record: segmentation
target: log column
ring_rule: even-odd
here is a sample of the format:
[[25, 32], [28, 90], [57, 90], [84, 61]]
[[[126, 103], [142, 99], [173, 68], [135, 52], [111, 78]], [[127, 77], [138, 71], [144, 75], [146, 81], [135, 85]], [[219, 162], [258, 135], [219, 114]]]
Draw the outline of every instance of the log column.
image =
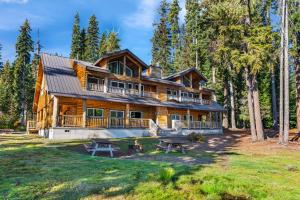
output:
[[86, 127], [86, 122], [87, 116], [86, 112], [87, 110], [86, 99], [83, 99], [82, 102], [82, 127]]
[[126, 128], [130, 128], [130, 104], [126, 104], [125, 117], [125, 126]]
[[52, 125], [53, 129], [55, 127], [57, 127], [58, 115], [59, 108], [58, 110], [59, 103], [59, 100], [55, 95], [53, 98], [53, 108], [52, 121]]
[[103, 90], [104, 88], [104, 93], [107, 93], [108, 91], [108, 79], [106, 76], [104, 80], [104, 85]]
[[188, 109], [187, 112], [187, 119], [188, 129], [190, 129], [190, 109]]
[[142, 95], [142, 84], [140, 82], [138, 85], [139, 95], [140, 98]]

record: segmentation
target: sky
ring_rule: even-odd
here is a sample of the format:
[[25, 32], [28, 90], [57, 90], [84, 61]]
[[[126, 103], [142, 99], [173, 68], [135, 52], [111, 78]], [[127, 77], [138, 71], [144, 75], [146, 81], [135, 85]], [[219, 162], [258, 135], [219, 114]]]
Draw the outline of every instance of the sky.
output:
[[[69, 56], [74, 15], [79, 11], [81, 23], [81, 27], [87, 27], [89, 18], [94, 13], [99, 21], [100, 32], [113, 30], [118, 32], [121, 40], [121, 49], [128, 48], [144, 61], [149, 64], [151, 61], [151, 39], [153, 32], [152, 22], [157, 18], [157, 11], [160, 0], [0, 0], [0, 42], [2, 45], [2, 61], [14, 60], [15, 56], [15, 43], [19, 32], [19, 28], [26, 19], [30, 21], [32, 32], [32, 37], [35, 42], [37, 38], [38, 29], [40, 34], [40, 40], [43, 47], [42, 52], [57, 53], [64, 56]], [[183, 22], [185, 13], [184, 8], [180, 13], [180, 21]], [[180, 0], [180, 4], [183, 9], [185, 1], [184, 0]]]

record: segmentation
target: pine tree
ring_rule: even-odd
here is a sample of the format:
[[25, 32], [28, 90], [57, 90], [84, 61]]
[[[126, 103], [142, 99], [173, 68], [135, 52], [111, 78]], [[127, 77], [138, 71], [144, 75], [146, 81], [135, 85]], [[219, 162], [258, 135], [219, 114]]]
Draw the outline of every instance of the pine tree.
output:
[[81, 60], [85, 60], [85, 54], [84, 56], [86, 49], [87, 44], [86, 35], [86, 30], [83, 28], [80, 33], [80, 44], [79, 59]]
[[77, 59], [79, 59], [81, 52], [80, 53], [81, 47], [81, 40], [80, 23], [80, 18], [79, 13], [76, 13], [75, 17], [74, 18], [73, 30], [72, 34], [72, 38], [71, 49], [70, 58]]
[[0, 110], [4, 113], [8, 113], [12, 95], [11, 96], [12, 92], [12, 70], [9, 61], [7, 61], [4, 65], [0, 75]]
[[120, 48], [120, 39], [118, 37], [117, 33], [114, 31], [113, 31], [109, 33], [107, 38], [106, 45], [106, 50], [107, 52], [111, 52], [117, 50], [121, 49]]
[[107, 36], [105, 32], [103, 32], [100, 39], [99, 50], [99, 54], [100, 58], [103, 54], [105, 54], [107, 50]]
[[170, 48], [171, 42], [169, 36], [170, 38], [170, 29], [168, 23], [168, 12], [169, 6], [166, 0], [162, 0], [160, 5], [159, 12], [159, 23], [154, 25], [154, 34], [151, 40], [152, 42], [152, 64], [158, 64], [162, 67], [163, 73], [163, 75], [167, 75], [174, 72], [174, 68], [170, 65], [171, 59], [171, 55]]
[[173, 0], [173, 1], [170, 7], [170, 11], [168, 16], [168, 20], [170, 24], [171, 28], [171, 45], [173, 52], [179, 45], [179, 36], [180, 32], [179, 25], [179, 13], [181, 9], [180, 9], [178, 0]]
[[99, 57], [98, 55], [99, 49], [98, 51], [99, 45], [99, 31], [98, 22], [95, 15], [92, 15], [89, 21], [89, 24], [86, 36], [86, 43], [85, 56], [85, 60], [89, 61], [90, 62], [95, 62], [98, 58]]
[[2, 59], [2, 46], [0, 42], [0, 70], [1, 70], [3, 66]]
[[14, 115], [21, 116], [21, 121], [23, 125], [26, 120], [27, 111], [31, 108], [29, 106], [33, 95], [32, 90], [33, 85], [32, 84], [32, 66], [30, 63], [31, 53], [33, 50], [33, 42], [31, 38], [31, 30], [30, 25], [28, 20], [25, 20], [24, 24], [21, 27], [19, 31], [20, 33], [17, 39], [16, 48], [16, 58], [14, 66], [14, 70], [13, 75], [14, 75], [13, 84], [13, 92], [14, 94], [13, 99], [15, 111]]

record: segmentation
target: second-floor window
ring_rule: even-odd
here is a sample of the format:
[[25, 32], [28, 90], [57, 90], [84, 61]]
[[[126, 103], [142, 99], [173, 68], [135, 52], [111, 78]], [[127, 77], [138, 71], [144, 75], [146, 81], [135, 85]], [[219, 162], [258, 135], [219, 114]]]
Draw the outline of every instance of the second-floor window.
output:
[[109, 63], [109, 68], [110, 72], [115, 74], [122, 75], [123, 75], [124, 71], [123, 71], [124, 69], [123, 64], [121, 62], [117, 61], [114, 61]]
[[125, 88], [125, 84], [123, 82], [111, 81], [111, 87], [121, 88]]
[[176, 90], [168, 89], [167, 88], [167, 93], [168, 95], [177, 96], [177, 91]]

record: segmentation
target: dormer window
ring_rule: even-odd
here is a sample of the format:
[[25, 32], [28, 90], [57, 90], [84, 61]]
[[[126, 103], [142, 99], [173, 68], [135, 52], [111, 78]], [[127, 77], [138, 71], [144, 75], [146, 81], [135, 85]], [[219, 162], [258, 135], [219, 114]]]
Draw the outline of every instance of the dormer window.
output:
[[133, 77], [133, 70], [126, 66], [126, 76]]
[[183, 76], [183, 83], [186, 87], [190, 87], [191, 85], [191, 81], [189, 80], [190, 79], [185, 76]]

